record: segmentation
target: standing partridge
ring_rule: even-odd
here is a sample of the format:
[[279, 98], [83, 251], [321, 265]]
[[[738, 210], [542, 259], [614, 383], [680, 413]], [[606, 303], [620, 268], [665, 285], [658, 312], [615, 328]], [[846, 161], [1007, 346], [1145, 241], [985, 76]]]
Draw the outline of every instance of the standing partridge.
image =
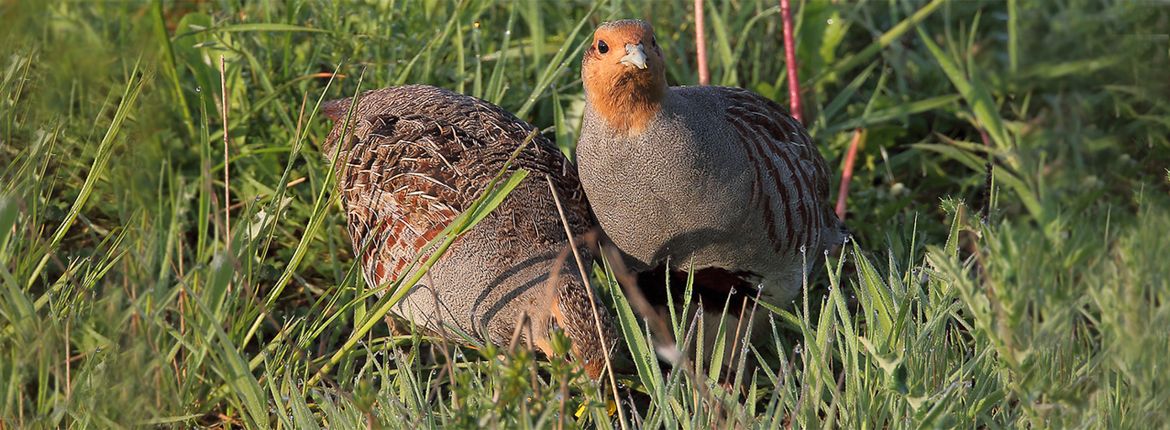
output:
[[[823, 251], [843, 241], [846, 232], [827, 201], [829, 176], [826, 164], [803, 127], [775, 102], [744, 89], [712, 86], [669, 87], [666, 82], [663, 56], [650, 25], [637, 19], [605, 23], [595, 30], [592, 44], [582, 58], [582, 76], [587, 102], [577, 151], [582, 184], [604, 231], [627, 258], [630, 267], [645, 274], [694, 269], [696, 291], [708, 307], [722, 308], [730, 298], [737, 311], [744, 298], [759, 295], [763, 301], [785, 306], [800, 293], [803, 278]], [[649, 297], [663, 284], [640, 286]]]
[[[500, 108], [479, 99], [428, 86], [415, 85], [369, 91], [361, 95], [353, 115], [347, 115], [352, 99], [335, 100], [324, 105], [324, 113], [336, 123], [321, 150], [333, 161], [352, 242], [368, 287], [381, 290], [400, 277], [411, 275], [413, 258], [481, 195], [518, 146], [522, 144], [534, 128]], [[603, 348], [591, 304], [592, 291], [575, 264], [554, 198], [545, 178], [549, 177], [561, 200], [570, 229], [576, 237], [596, 226], [574, 168], [550, 141], [540, 135], [516, 157], [512, 169], [526, 168], [530, 173], [491, 214], [453, 243], [420, 281], [394, 308], [399, 315], [440, 335], [452, 328], [498, 344], [507, 344], [525, 319], [531, 322], [530, 330], [518, 330], [547, 355], [552, 356], [550, 329], [561, 328], [572, 342], [571, 352], [595, 380], [604, 368]], [[598, 309], [600, 324], [607, 343], [615, 339], [611, 320], [603, 307]], [[588, 249], [582, 246], [583, 260], [589, 262]]]

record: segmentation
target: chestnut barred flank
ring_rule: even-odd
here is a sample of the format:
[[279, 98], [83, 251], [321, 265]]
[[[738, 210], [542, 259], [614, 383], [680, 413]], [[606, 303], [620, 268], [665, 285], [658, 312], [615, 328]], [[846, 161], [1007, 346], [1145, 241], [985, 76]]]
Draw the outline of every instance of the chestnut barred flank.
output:
[[801, 245], [811, 247], [821, 243], [820, 234], [840, 224], [827, 201], [829, 193], [829, 172], [826, 164], [803, 127], [776, 103], [749, 91], [737, 88], [711, 87], [710, 90], [720, 92], [730, 102], [724, 113], [724, 120], [734, 128], [738, 137], [736, 141], [749, 159], [754, 177], [750, 197], [754, 206], [759, 209], [774, 250], [778, 253], [796, 256]]

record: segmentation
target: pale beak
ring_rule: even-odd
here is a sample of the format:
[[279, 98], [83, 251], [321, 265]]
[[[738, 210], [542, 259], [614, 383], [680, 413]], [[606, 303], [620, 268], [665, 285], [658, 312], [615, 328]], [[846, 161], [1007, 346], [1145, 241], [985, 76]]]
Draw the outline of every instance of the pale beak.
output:
[[620, 59], [620, 63], [629, 66], [636, 67], [639, 69], [647, 69], [646, 58], [647, 60], [644, 50], [644, 46], [641, 44], [633, 45], [635, 44], [626, 44], [625, 48], [627, 55], [626, 55]]

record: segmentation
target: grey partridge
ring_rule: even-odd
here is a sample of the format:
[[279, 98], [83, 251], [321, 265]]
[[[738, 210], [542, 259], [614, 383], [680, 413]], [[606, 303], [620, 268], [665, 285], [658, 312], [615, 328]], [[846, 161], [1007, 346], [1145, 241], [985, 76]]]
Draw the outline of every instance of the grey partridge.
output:
[[[802, 279], [823, 251], [843, 242], [846, 233], [827, 200], [830, 177], [826, 164], [804, 128], [776, 103], [745, 89], [713, 86], [669, 87], [666, 82], [664, 57], [650, 25], [637, 19], [605, 23], [596, 29], [592, 43], [582, 58], [582, 75], [586, 96], [586, 108], [577, 150], [581, 181], [599, 222], [613, 244], [621, 250], [634, 270], [650, 273], [664, 269], [687, 270], [693, 266], [697, 292], [707, 305], [722, 308], [729, 298], [737, 303], [758, 292], [763, 301], [786, 306], [801, 291]], [[651, 296], [661, 284], [641, 287]]]
[[[423, 248], [484, 193], [491, 180], [534, 128], [500, 108], [478, 99], [434, 87], [413, 85], [369, 91], [360, 96], [353, 115], [347, 115], [352, 99], [333, 100], [324, 105], [323, 112], [336, 123], [321, 149], [334, 163], [352, 244], [369, 287], [379, 289], [412, 271], [410, 263]], [[597, 309], [607, 345], [600, 340], [589, 295], [594, 293], [571, 258], [569, 242], [545, 176], [557, 190], [572, 234], [581, 236], [596, 225], [573, 166], [547, 138], [537, 135], [530, 145], [519, 153], [511, 169], [526, 168], [530, 173], [493, 212], [455, 242], [393, 310], [403, 317], [440, 335], [452, 328], [498, 344], [507, 344], [526, 317], [532, 329], [518, 331], [551, 357], [550, 329], [561, 328], [572, 342], [571, 352], [595, 380], [604, 368], [603, 351], [617, 337], [605, 308]], [[584, 260], [589, 263], [588, 247], [580, 247]], [[346, 117], [351, 117], [347, 135], [342, 135]]]

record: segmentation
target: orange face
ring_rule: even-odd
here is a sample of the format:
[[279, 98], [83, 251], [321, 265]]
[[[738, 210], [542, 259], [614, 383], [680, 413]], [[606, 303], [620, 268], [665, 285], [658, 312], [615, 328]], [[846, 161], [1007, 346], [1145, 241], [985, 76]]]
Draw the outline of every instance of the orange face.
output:
[[663, 64], [663, 55], [658, 45], [651, 26], [643, 20], [622, 20], [603, 24], [595, 31], [593, 42], [586, 54], [585, 62], [594, 67], [608, 71], [612, 74], [642, 70], [648, 73], [661, 72]]
[[657, 111], [657, 103], [666, 91], [664, 58], [650, 25], [642, 20], [623, 20], [602, 24], [595, 32], [592, 44], [585, 54], [582, 63], [582, 78], [590, 102], [604, 117], [611, 118], [616, 128], [638, 129], [642, 120]]

